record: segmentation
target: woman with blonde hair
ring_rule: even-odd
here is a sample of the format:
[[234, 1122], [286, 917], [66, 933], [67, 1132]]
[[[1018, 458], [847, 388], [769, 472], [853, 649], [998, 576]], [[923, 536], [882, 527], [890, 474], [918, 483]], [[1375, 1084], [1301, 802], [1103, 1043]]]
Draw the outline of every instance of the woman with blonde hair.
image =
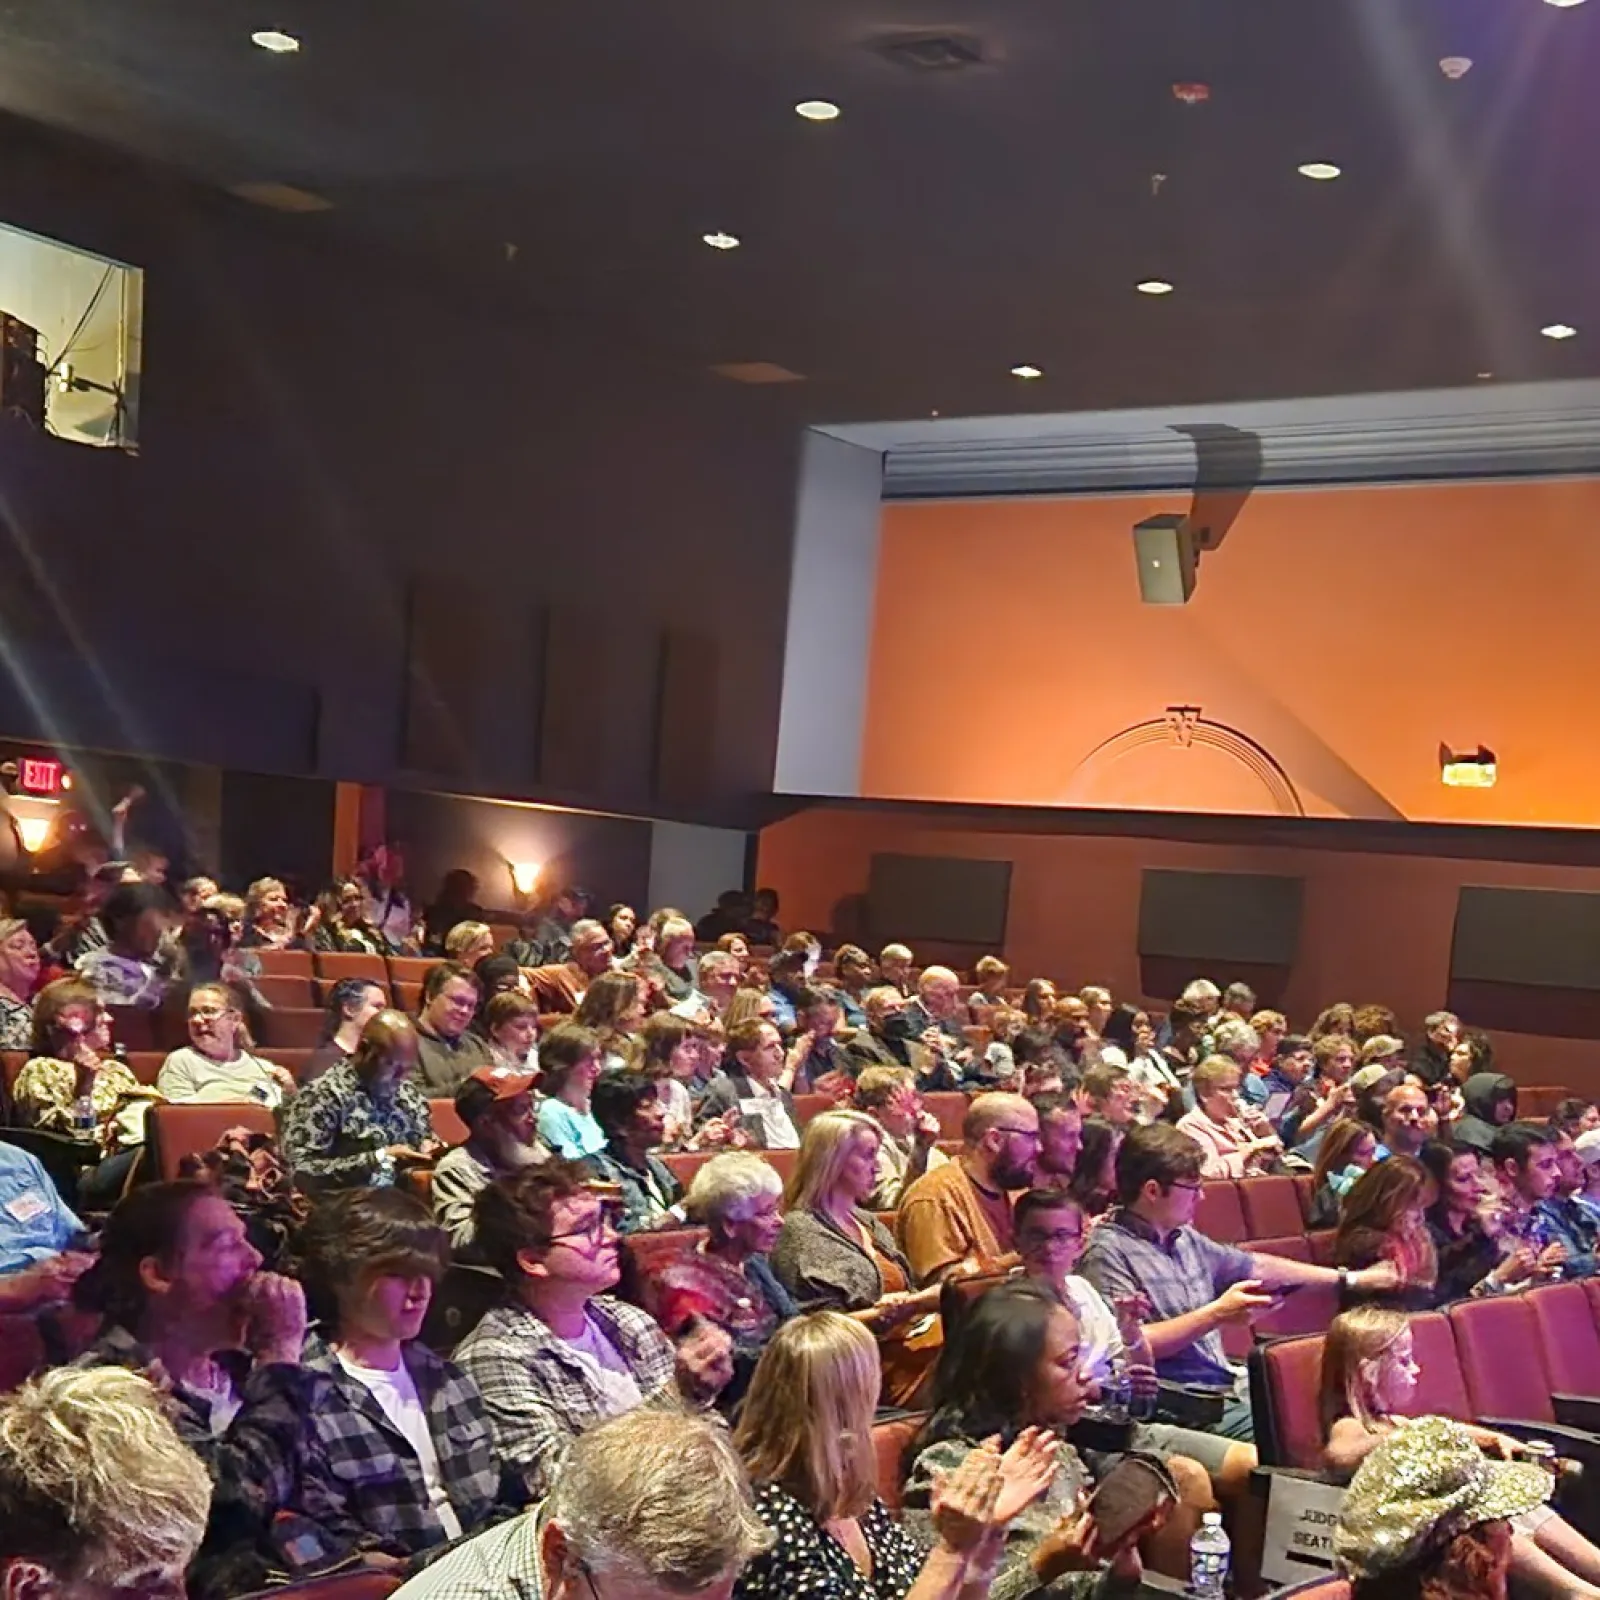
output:
[[815, 1117], [804, 1129], [798, 1160], [785, 1192], [786, 1215], [773, 1254], [773, 1270], [802, 1310], [835, 1309], [866, 1325], [884, 1342], [885, 1398], [902, 1405], [912, 1399], [937, 1357], [939, 1285], [916, 1292], [909, 1264], [886, 1227], [862, 1206], [875, 1189], [882, 1131], [874, 1119], [857, 1112], [836, 1109]]
[[772, 1021], [778, 1009], [771, 993], [768, 989], [742, 985], [735, 991], [722, 1020], [724, 1033], [730, 1032], [741, 1023], [753, 1020]]
[[1425, 1209], [1433, 1193], [1432, 1179], [1421, 1163], [1407, 1156], [1394, 1155], [1365, 1172], [1346, 1193], [1333, 1246], [1333, 1260], [1337, 1266], [1359, 1271], [1380, 1261], [1391, 1261], [1400, 1273], [1400, 1286], [1377, 1294], [1378, 1301], [1405, 1310], [1429, 1310], [1435, 1302], [1439, 1268], [1434, 1244], [1426, 1224]]
[[247, 888], [245, 899], [245, 929], [241, 939], [241, 947], [290, 948], [296, 944], [297, 936], [295, 913], [286, 887], [278, 878], [266, 877], [253, 881]]
[[[1319, 1398], [1325, 1469], [1340, 1482], [1348, 1482], [1375, 1446], [1413, 1420], [1404, 1413], [1415, 1397], [1418, 1371], [1408, 1317], [1398, 1311], [1364, 1305], [1339, 1314], [1330, 1325], [1324, 1345]], [[1600, 1593], [1600, 1550], [1555, 1512], [1542, 1506], [1513, 1520], [1512, 1573], [1533, 1588], [1548, 1595], [1593, 1597]], [[1528, 1458], [1523, 1443], [1487, 1428], [1465, 1425], [1485, 1455], [1505, 1459]]]
[[445, 937], [443, 944], [445, 958], [474, 968], [479, 961], [495, 954], [494, 935], [490, 927], [481, 921], [467, 920], [455, 924]]
[[758, 1363], [734, 1441], [751, 1478], [758, 1513], [774, 1535], [773, 1547], [750, 1562], [733, 1588], [734, 1600], [783, 1600], [803, 1595], [810, 1600], [979, 1600], [987, 1594], [1002, 1551], [1005, 1525], [1048, 1489], [1054, 1470], [1053, 1441], [1031, 1431], [1003, 1455], [992, 1445], [973, 1450], [934, 1490], [930, 1516], [935, 1541], [930, 1552], [901, 1526], [879, 1499], [871, 1428], [880, 1385], [878, 1350], [860, 1322], [826, 1311], [794, 1319], [778, 1330]]

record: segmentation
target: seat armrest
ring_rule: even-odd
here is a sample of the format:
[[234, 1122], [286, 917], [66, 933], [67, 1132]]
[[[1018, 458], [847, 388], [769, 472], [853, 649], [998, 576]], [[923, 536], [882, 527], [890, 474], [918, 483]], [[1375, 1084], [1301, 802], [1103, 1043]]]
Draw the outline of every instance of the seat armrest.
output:
[[1302, 1469], [1293, 1467], [1262, 1464], [1252, 1469], [1251, 1482], [1251, 1493], [1263, 1499], [1269, 1494], [1273, 1479], [1281, 1477], [1336, 1485], [1337, 1480], [1325, 1471]]
[[1557, 1394], [1552, 1396], [1553, 1406], [1559, 1425], [1600, 1435], [1600, 1397], [1583, 1395], [1569, 1395]]

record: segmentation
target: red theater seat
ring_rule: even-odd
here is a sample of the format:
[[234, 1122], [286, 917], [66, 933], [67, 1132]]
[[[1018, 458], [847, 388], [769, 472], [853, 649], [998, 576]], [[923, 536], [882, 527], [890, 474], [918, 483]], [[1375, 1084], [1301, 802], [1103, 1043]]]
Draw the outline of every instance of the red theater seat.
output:
[[1409, 1325], [1413, 1341], [1413, 1358], [1420, 1370], [1414, 1395], [1406, 1409], [1408, 1416], [1441, 1415], [1464, 1421], [1472, 1421], [1473, 1409], [1458, 1353], [1455, 1331], [1444, 1313], [1431, 1312], [1411, 1316]]
[[264, 974], [254, 981], [256, 988], [269, 1007], [293, 1009], [317, 1005], [320, 999], [310, 978], [295, 975], [273, 976]]
[[317, 973], [326, 983], [348, 978], [365, 979], [387, 988], [391, 979], [387, 961], [383, 956], [360, 953], [343, 953], [315, 952], [314, 959]]
[[294, 1049], [270, 1048], [257, 1051], [262, 1058], [284, 1067], [294, 1076], [297, 1082], [303, 1081], [305, 1069], [313, 1052], [310, 1048]]
[[1194, 1224], [1198, 1231], [1219, 1242], [1240, 1245], [1251, 1236], [1247, 1228], [1237, 1185], [1231, 1179], [1205, 1181], [1196, 1212]]
[[148, 1153], [161, 1180], [168, 1181], [179, 1177], [182, 1158], [213, 1148], [223, 1133], [236, 1125], [270, 1135], [276, 1133], [273, 1111], [255, 1101], [206, 1103], [152, 1104], [146, 1121]]
[[1555, 1422], [1552, 1386], [1541, 1355], [1533, 1313], [1522, 1297], [1463, 1301], [1451, 1306], [1448, 1313], [1473, 1417]]
[[1319, 1335], [1278, 1341], [1259, 1347], [1252, 1358], [1254, 1367], [1252, 1389], [1257, 1405], [1257, 1442], [1263, 1464], [1313, 1471], [1322, 1470], [1322, 1445], [1318, 1405], [1324, 1339]]
[[879, 1496], [891, 1512], [899, 1512], [902, 1506], [903, 1464], [906, 1452], [927, 1421], [927, 1413], [914, 1413], [877, 1422], [873, 1425], [872, 1436]]
[[1600, 1334], [1585, 1283], [1561, 1283], [1538, 1288], [1522, 1297], [1532, 1316], [1540, 1352], [1553, 1394], [1600, 1398]]
[[[1282, 1302], [1277, 1308], [1257, 1317], [1250, 1326], [1254, 1338], [1268, 1340], [1319, 1333], [1325, 1330], [1340, 1309], [1337, 1285], [1307, 1284], [1294, 1288], [1283, 1296]], [[1246, 1246], [1251, 1252], [1311, 1262], [1309, 1242], [1303, 1235], [1249, 1241]]]
[[275, 1009], [261, 1013], [261, 1045], [274, 1048], [313, 1049], [320, 1040], [324, 1024], [324, 1015], [322, 1009]]
[[1243, 1179], [1238, 1185], [1241, 1204], [1249, 1239], [1262, 1239], [1304, 1234], [1305, 1228], [1303, 1215], [1293, 1179], [1287, 1176], [1270, 1176]]
[[958, 1092], [939, 1091], [923, 1095], [924, 1108], [939, 1121], [941, 1139], [960, 1141], [962, 1135], [962, 1128], [969, 1102], [967, 1096]]
[[253, 953], [259, 958], [262, 974], [273, 977], [292, 977], [304, 979], [309, 983], [314, 977], [314, 966], [312, 953], [306, 950], [259, 947]]

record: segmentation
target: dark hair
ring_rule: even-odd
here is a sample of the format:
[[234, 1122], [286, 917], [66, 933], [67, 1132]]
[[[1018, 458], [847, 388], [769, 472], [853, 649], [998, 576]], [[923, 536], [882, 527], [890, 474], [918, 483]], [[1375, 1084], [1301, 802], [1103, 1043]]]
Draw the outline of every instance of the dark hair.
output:
[[740, 1054], [758, 1047], [762, 1041], [762, 1029], [776, 1026], [769, 1018], [753, 1017], [737, 1024], [727, 1032], [726, 1047], [729, 1058], [736, 1060]]
[[1058, 1062], [1064, 1069], [1072, 1065], [1066, 1053], [1049, 1030], [1039, 1026], [1030, 1026], [1022, 1029], [1011, 1042], [1013, 1058], [1018, 1066], [1049, 1061]]
[[449, 982], [459, 979], [470, 984], [481, 994], [482, 986], [478, 977], [471, 968], [457, 961], [441, 961], [428, 969], [423, 978], [421, 997], [424, 1005], [436, 999], [443, 991]]
[[1007, 1447], [1026, 1424], [1031, 1408], [1031, 1391], [1052, 1317], [1063, 1307], [1048, 1291], [1027, 1281], [997, 1285], [970, 1305], [945, 1344], [937, 1364], [930, 1403], [932, 1414], [912, 1452], [946, 1440], [980, 1441], [996, 1434]]
[[1313, 1041], [1307, 1036], [1302, 1034], [1290, 1033], [1282, 1036], [1279, 1041], [1274, 1054], [1274, 1063], [1296, 1053], [1314, 1053]]
[[152, 910], [165, 911], [171, 909], [171, 900], [164, 888], [156, 885], [136, 882], [120, 884], [107, 899], [99, 912], [100, 920], [113, 944], [145, 913]]
[[660, 1099], [657, 1081], [636, 1070], [625, 1069], [603, 1073], [595, 1083], [590, 1102], [591, 1112], [612, 1145], [620, 1142], [639, 1107], [647, 1101]]
[[793, 1003], [797, 1016], [810, 1014], [824, 1007], [832, 1007], [838, 1010], [838, 1002], [835, 997], [829, 990], [819, 987], [801, 988], [793, 998]]
[[1116, 1164], [1117, 1197], [1124, 1205], [1131, 1205], [1139, 1198], [1147, 1181], [1156, 1181], [1165, 1191], [1178, 1181], [1192, 1182], [1199, 1179], [1204, 1159], [1202, 1148], [1194, 1139], [1169, 1124], [1154, 1123], [1129, 1129], [1118, 1153]]
[[471, 871], [463, 868], [456, 868], [446, 872], [441, 882], [437, 898], [439, 903], [446, 904], [466, 903], [471, 901], [478, 888], [478, 880]]
[[589, 1180], [587, 1169], [576, 1163], [555, 1159], [491, 1182], [478, 1194], [473, 1208], [478, 1249], [509, 1285], [517, 1283], [522, 1276], [518, 1258], [524, 1250], [539, 1256], [549, 1249], [553, 1235], [553, 1205], [583, 1191]]
[[1472, 1146], [1447, 1139], [1434, 1139], [1426, 1142], [1417, 1154], [1416, 1158], [1426, 1170], [1435, 1184], [1439, 1201], [1443, 1199], [1444, 1187], [1448, 1180], [1450, 1169], [1455, 1160], [1467, 1154], [1478, 1160], [1481, 1153]]
[[108, 1323], [136, 1333], [147, 1309], [148, 1295], [141, 1278], [140, 1263], [151, 1257], [170, 1262], [188, 1212], [195, 1203], [206, 1198], [220, 1198], [210, 1185], [192, 1180], [176, 1180], [135, 1188], [113, 1208], [101, 1236], [99, 1254], [93, 1265], [76, 1281], [73, 1299], [79, 1309], [100, 1313]]
[[1146, 1009], [1123, 1002], [1113, 1010], [1102, 1031], [1103, 1040], [1120, 1048], [1131, 1060], [1137, 1049], [1135, 1038], [1135, 1021], [1140, 1016], [1149, 1017]]
[[437, 1285], [450, 1263], [449, 1235], [435, 1223], [426, 1204], [413, 1194], [391, 1187], [342, 1190], [317, 1199], [299, 1238], [300, 1271], [313, 1311], [333, 1334], [339, 1330], [339, 1291], [359, 1292], [365, 1280], [380, 1276], [425, 1276]]
[[1184, 1027], [1192, 1027], [1203, 1023], [1208, 1017], [1208, 1013], [1198, 1005], [1179, 999], [1172, 1004], [1168, 1012], [1168, 1019], [1171, 1029], [1175, 1032]]
[[382, 994], [384, 1006], [388, 1005], [389, 995], [386, 985], [374, 978], [349, 977], [338, 980], [330, 989], [324, 1011], [323, 1021], [318, 1043], [324, 1045], [329, 1044], [346, 1019], [346, 1012], [353, 1009], [367, 990], [376, 989]]
[[1068, 1190], [1057, 1188], [1031, 1188], [1016, 1199], [1013, 1210], [1013, 1234], [1019, 1238], [1025, 1225], [1036, 1213], [1057, 1210], [1070, 1207], [1082, 1212], [1082, 1207]]
[[1080, 1146], [1075, 1162], [1072, 1176], [1067, 1185], [1067, 1191], [1088, 1216], [1100, 1215], [1108, 1209], [1120, 1179], [1113, 1175], [1112, 1190], [1103, 1189], [1101, 1176], [1107, 1160], [1122, 1130], [1104, 1118], [1091, 1116], [1083, 1120]]
[[1581, 1120], [1593, 1106], [1594, 1102], [1582, 1096], [1570, 1096], [1564, 1098], [1556, 1104], [1550, 1120], [1550, 1125], [1574, 1138], [1580, 1130]]
[[479, 959], [472, 968], [474, 974], [485, 997], [506, 988], [516, 988], [520, 980], [520, 967], [514, 957], [501, 953], [492, 953]]
[[1508, 1160], [1514, 1161], [1519, 1171], [1526, 1168], [1532, 1151], [1539, 1146], [1555, 1145], [1556, 1141], [1543, 1128], [1533, 1123], [1518, 1121], [1497, 1129], [1490, 1147], [1490, 1157], [1497, 1168]]
[[1065, 1093], [1045, 1092], [1028, 1097], [1035, 1109], [1042, 1124], [1047, 1117], [1062, 1112], [1075, 1112], [1079, 1110], [1078, 1102], [1070, 1095]]
[[555, 1093], [568, 1075], [585, 1060], [598, 1054], [600, 1047], [598, 1038], [592, 1030], [570, 1022], [559, 1024], [542, 1036], [539, 1045], [539, 1063], [543, 1077], [542, 1090], [549, 1095]]
[[1368, 1003], [1356, 1007], [1353, 1016], [1354, 1037], [1359, 1045], [1371, 1038], [1381, 1036], [1396, 1036], [1400, 1033], [1398, 1017], [1392, 1009], [1382, 1004]]
[[1118, 1083], [1129, 1079], [1130, 1075], [1126, 1066], [1102, 1062], [1092, 1067], [1082, 1076], [1082, 1090], [1093, 1102], [1106, 1099]]

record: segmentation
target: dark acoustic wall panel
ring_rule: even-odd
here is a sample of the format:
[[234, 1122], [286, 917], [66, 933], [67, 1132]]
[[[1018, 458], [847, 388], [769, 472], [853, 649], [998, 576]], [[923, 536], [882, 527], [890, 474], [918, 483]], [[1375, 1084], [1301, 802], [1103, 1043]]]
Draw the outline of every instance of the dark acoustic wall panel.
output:
[[546, 629], [539, 730], [538, 779], [556, 790], [578, 790], [601, 785], [610, 759], [612, 719], [604, 714], [615, 692], [616, 660], [604, 646], [604, 618], [600, 613], [569, 605], [554, 605], [549, 611]]
[[874, 853], [871, 862], [868, 890], [869, 916], [875, 939], [924, 940], [998, 947], [1004, 944], [1012, 867], [1010, 860], [985, 860]]
[[1138, 944], [1140, 956], [1180, 957], [1193, 960], [1279, 967], [1292, 964], [1297, 950], [1304, 886], [1301, 878], [1254, 874], [1210, 873], [1147, 869], [1142, 874]]
[[712, 792], [716, 757], [717, 690], [720, 652], [715, 637], [685, 629], [671, 628], [663, 635], [654, 757], [653, 796], [662, 803], [687, 805], [702, 801]]
[[481, 664], [482, 626], [468, 587], [440, 574], [414, 576], [407, 591], [406, 684], [402, 731], [401, 765], [412, 771], [462, 777], [472, 770], [472, 733]]
[[1600, 989], [1600, 894], [1486, 887], [1464, 887], [1458, 895], [1450, 973], [1452, 981], [1474, 981], [1568, 989]]

